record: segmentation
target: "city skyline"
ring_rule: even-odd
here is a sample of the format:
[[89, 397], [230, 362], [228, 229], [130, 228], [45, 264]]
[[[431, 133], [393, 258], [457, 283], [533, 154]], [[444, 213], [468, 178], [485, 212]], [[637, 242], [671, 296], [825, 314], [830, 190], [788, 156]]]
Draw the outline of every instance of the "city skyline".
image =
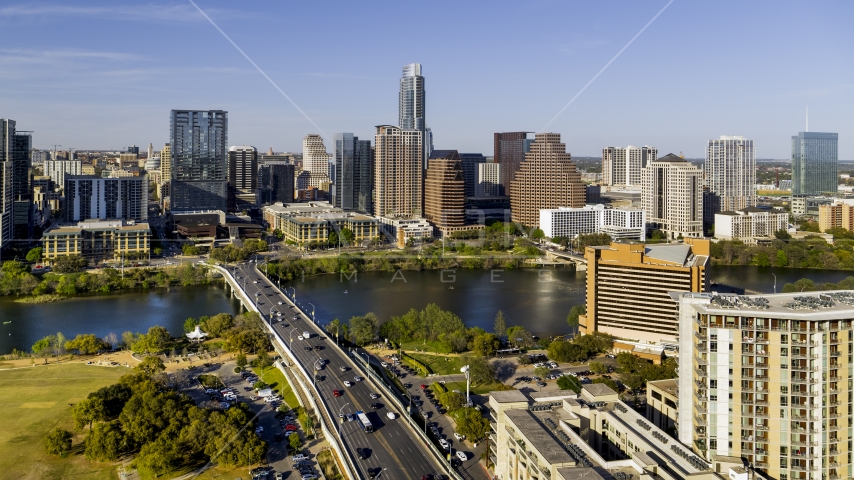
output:
[[[605, 145], [654, 144], [663, 152], [682, 152], [689, 158], [702, 158], [707, 139], [726, 134], [754, 139], [757, 158], [789, 158], [790, 137], [805, 128], [804, 108], [812, 110], [811, 131], [838, 132], [843, 136], [854, 124], [840, 106], [854, 98], [854, 84], [839, 79], [850, 77], [850, 66], [840, 61], [852, 37], [842, 22], [852, 7], [839, 1], [816, 5], [739, 5], [739, 16], [728, 19], [732, 28], [720, 29], [713, 19], [728, 6], [674, 2], [550, 125], [543, 127], [667, 2], [653, 4], [621, 4], [618, 9], [595, 5], [529, 5], [530, 18], [520, 17], [498, 7], [481, 26], [471, 24], [470, 17], [483, 11], [475, 6], [462, 7], [456, 16], [442, 19], [440, 30], [466, 27], [464, 40], [436, 35], [417, 45], [396, 45], [366, 62], [356, 62], [346, 50], [372, 47], [379, 38], [399, 34], [412, 5], [396, 11], [348, 8], [324, 16], [334, 34], [314, 39], [309, 49], [283, 48], [271, 25], [288, 20], [294, 38], [310, 33], [298, 18], [318, 18], [320, 7], [303, 5], [234, 10], [221, 1], [197, 4], [327, 134], [344, 131], [369, 139], [376, 125], [391, 124], [399, 104], [393, 92], [398, 89], [400, 66], [419, 62], [430, 79], [430, 123], [436, 148], [490, 154], [493, 132], [521, 131], [561, 133], [573, 157], [596, 157]], [[34, 146], [117, 150], [127, 145], [162, 145], [170, 140], [162, 119], [173, 107], [229, 110], [232, 143], [273, 147], [277, 151], [298, 151], [303, 136], [319, 131], [289, 103], [189, 4], [157, 3], [138, 10], [129, 4], [82, 3], [15, 4], [0, 8], [0, 21], [9, 39], [0, 54], [7, 66], [2, 77], [7, 94], [5, 115], [34, 130]], [[741, 74], [727, 79], [691, 74], [705, 67], [709, 57], [736, 48], [747, 61], [741, 64]], [[463, 81], [459, 74], [480, 64], [500, 64], [509, 53], [525, 59], [525, 69], [503, 69], [488, 82]], [[629, 79], [619, 71], [650, 66], [676, 80], [663, 82], [652, 76]], [[336, 29], [344, 22], [369, 26], [358, 36]], [[512, 34], [500, 37], [488, 34], [491, 26], [514, 26]], [[854, 158], [854, 148], [841, 142], [839, 158]], [[58, 26], [72, 22], [78, 27], [74, 36], [64, 35]], [[732, 103], [741, 112], [736, 118], [716, 106]], [[144, 34], [127, 35], [127, 24], [136, 25]], [[801, 68], [793, 72], [787, 66], [798, 55]], [[167, 71], [174, 82], [157, 82]], [[569, 34], [564, 27], [570, 17], [574, 21]], [[439, 13], [421, 12], [430, 20]], [[604, 114], [620, 108], [620, 116]], [[810, 72], [825, 72], [819, 80]]]

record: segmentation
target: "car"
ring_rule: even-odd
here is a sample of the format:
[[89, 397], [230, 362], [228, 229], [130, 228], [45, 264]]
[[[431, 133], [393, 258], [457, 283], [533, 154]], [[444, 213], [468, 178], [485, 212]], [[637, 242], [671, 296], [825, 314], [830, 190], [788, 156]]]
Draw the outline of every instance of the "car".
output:
[[363, 448], [357, 448], [356, 451], [360, 459], [364, 460], [368, 458], [367, 450]]
[[338, 390], [333, 390], [333, 395], [334, 397], [338, 397], [342, 396], [342, 391]]
[[311, 338], [311, 334], [309, 332], [305, 331], [304, 330], [303, 334], [302, 334], [305, 339]]
[[381, 408], [382, 405], [378, 403], [372, 403], [371, 402], [370, 407], [375, 410], [379, 408]]
[[255, 433], [263, 433], [264, 429], [263, 426], [259, 426], [255, 428]]
[[298, 454], [293, 456], [292, 457], [292, 462], [297, 463], [295, 462], [300, 462], [304, 460], [308, 460], [308, 458], [306, 455], [302, 454]]
[[284, 302], [280, 301], [279, 300], [278, 305], [283, 305], [283, 303]]
[[275, 476], [275, 480], [283, 480], [283, 473], [281, 472], [276, 472]]
[[388, 365], [387, 363], [383, 361], [382, 363], [381, 361], [381, 366], [383, 367], [387, 367]]
[[537, 386], [540, 387], [545, 387], [547, 384], [544, 382], [537, 382]]
[[422, 385], [421, 383], [420, 388], [423, 390], [427, 389], [427, 385], [423, 384]]
[[457, 458], [464, 462], [468, 460], [468, 455], [464, 452], [458, 450], [456, 453]]
[[379, 395], [375, 393], [371, 393], [370, 396], [371, 399], [378, 399], [379, 397]]
[[313, 347], [309, 346], [305, 346], [307, 347], [304, 347], [306, 351], [313, 351]]
[[347, 421], [353, 421], [354, 419], [353, 415], [351, 414], [347, 414], [346, 417]]
[[349, 368], [345, 366], [341, 366], [340, 368], [339, 366], [339, 370], [342, 372], [346, 372], [348, 369]]
[[443, 439], [445, 438], [440, 438], [439, 441], [440, 446], [445, 450], [449, 450], [450, 449], [450, 445], [447, 440]]
[[259, 282], [256, 280], [252, 282], [255, 284], [256, 284]]
[[354, 377], [354, 379], [356, 382], [359, 382], [363, 380], [363, 378], [358, 376]]
[[455, 438], [459, 441], [461, 441], [465, 439], [466, 438], [465, 435], [460, 434], [456, 432], [453, 434]]
[[314, 348], [314, 350], [319, 351], [324, 349], [324, 346], [320, 345], [316, 345], [312, 348]]
[[396, 418], [396, 416], [394, 412], [389, 411], [389, 412], [386, 413], [387, 418], [392, 419], [392, 420]]
[[352, 383], [348, 381], [345, 381], [343, 382], [345, 387], [349, 387], [352, 386]]
[[284, 427], [285, 430], [289, 432], [294, 432], [298, 430], [298, 427], [294, 426], [296, 425], [291, 425], [289, 424]]
[[303, 336], [302, 335], [298, 335], [297, 339], [299, 340], [303, 340]]

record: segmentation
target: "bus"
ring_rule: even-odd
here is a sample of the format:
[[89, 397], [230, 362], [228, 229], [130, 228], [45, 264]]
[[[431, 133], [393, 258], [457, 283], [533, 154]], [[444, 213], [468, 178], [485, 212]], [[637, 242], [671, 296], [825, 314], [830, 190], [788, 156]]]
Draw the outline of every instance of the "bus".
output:
[[361, 411], [357, 411], [356, 416], [361, 426], [366, 433], [373, 433], [373, 427], [366, 414]]

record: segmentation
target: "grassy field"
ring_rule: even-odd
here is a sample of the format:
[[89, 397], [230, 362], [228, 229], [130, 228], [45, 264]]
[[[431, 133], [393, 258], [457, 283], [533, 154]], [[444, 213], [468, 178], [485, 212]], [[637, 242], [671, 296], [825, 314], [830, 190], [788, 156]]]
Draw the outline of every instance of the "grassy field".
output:
[[295, 393], [281, 371], [275, 367], [266, 367], [263, 371], [257, 367], [252, 369], [259, 377], [263, 381], [269, 385], [273, 386], [273, 390], [278, 391], [284, 401], [289, 407], [294, 408], [298, 407], [299, 403]]
[[115, 383], [120, 376], [127, 373], [129, 369], [121, 367], [106, 368], [79, 364], [67, 364], [0, 370], [0, 403], [3, 407], [3, 427], [0, 431], [0, 470], [2, 478], [32, 479], [55, 478], [117, 479], [116, 467], [111, 464], [103, 464], [86, 460], [80, 447], [83, 435], [75, 435], [72, 452], [65, 458], [47, 455], [43, 450], [43, 438], [51, 428], [60, 427], [73, 432], [73, 423], [69, 403], [73, 404], [85, 399], [89, 393], [105, 386]]
[[445, 375], [460, 374], [460, 368], [467, 363], [465, 363], [465, 358], [456, 356], [450, 357], [446, 356], [415, 353], [407, 353], [407, 355], [423, 363], [429, 367], [435, 375]]

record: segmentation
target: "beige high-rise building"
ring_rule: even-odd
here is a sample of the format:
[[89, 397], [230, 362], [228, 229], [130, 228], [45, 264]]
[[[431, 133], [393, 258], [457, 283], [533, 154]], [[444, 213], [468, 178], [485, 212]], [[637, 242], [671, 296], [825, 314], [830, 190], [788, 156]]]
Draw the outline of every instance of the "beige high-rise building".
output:
[[680, 337], [679, 366], [678, 438], [707, 459], [718, 457], [739, 457], [759, 472], [777, 480], [850, 479], [854, 473], [851, 466], [851, 426], [854, 422], [851, 365], [854, 352], [854, 290], [763, 295], [751, 295], [682, 293], [673, 295], [679, 306]]
[[564, 144], [560, 142], [560, 133], [537, 133], [534, 141], [510, 184], [511, 208], [512, 220], [529, 227], [539, 227], [539, 210], [563, 207], [581, 208], [585, 205], [586, 192], [578, 170]]
[[310, 134], [303, 138], [303, 170], [309, 172], [309, 187], [314, 187], [321, 188], [325, 183], [328, 192], [330, 180], [329, 162], [332, 156], [326, 151], [322, 136], [315, 134]]
[[819, 229], [824, 232], [832, 228], [840, 227], [850, 231], [854, 231], [854, 200], [845, 199], [843, 200], [835, 200], [833, 204], [821, 205], [818, 208], [818, 217]]
[[464, 226], [465, 220], [465, 184], [460, 157], [456, 150], [434, 150], [428, 162], [424, 190], [424, 217], [437, 228], [443, 231], [451, 228]]
[[604, 185], [611, 186], [621, 185], [628, 186], [640, 186], [642, 181], [642, 169], [657, 158], [657, 148], [648, 146], [641, 147], [630, 146], [626, 148], [618, 147], [604, 147], [602, 154], [602, 180]]
[[423, 131], [411, 130], [389, 125], [376, 126], [375, 148], [374, 193], [375, 197], [374, 208], [375, 215], [379, 217], [402, 218], [421, 218], [423, 209]]
[[669, 154], [650, 163], [643, 170], [642, 201], [648, 223], [660, 230], [670, 239], [681, 237], [703, 238], [703, 171], [684, 159], [673, 154]]

